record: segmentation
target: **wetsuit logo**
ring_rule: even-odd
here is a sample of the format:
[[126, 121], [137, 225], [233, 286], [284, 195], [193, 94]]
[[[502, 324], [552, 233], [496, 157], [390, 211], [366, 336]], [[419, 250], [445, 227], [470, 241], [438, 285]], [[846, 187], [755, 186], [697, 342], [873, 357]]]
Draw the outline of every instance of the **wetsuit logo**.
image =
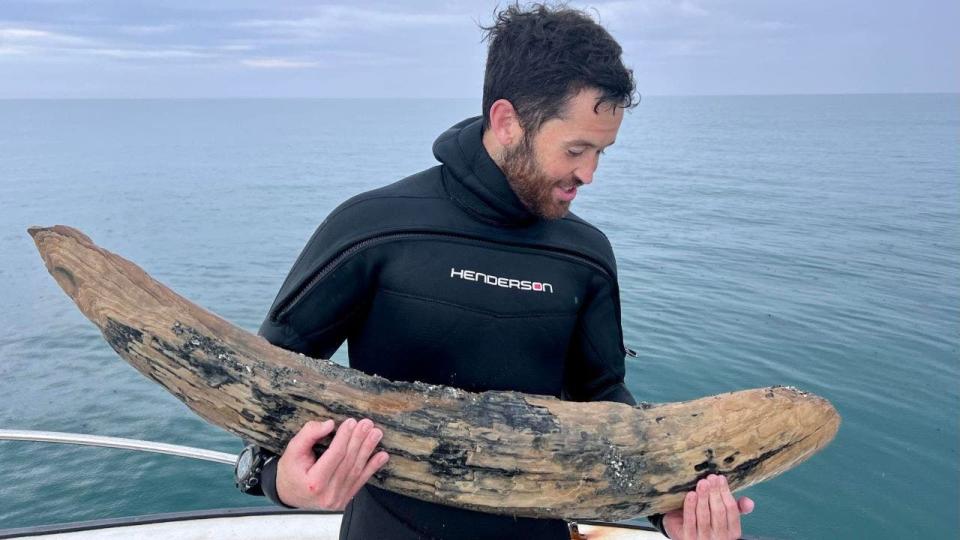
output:
[[450, 268], [450, 278], [459, 278], [465, 280], [484, 283], [488, 285], [497, 286], [503, 288], [513, 288], [528, 291], [553, 293], [553, 288], [551, 284], [542, 282], [505, 278], [470, 270]]

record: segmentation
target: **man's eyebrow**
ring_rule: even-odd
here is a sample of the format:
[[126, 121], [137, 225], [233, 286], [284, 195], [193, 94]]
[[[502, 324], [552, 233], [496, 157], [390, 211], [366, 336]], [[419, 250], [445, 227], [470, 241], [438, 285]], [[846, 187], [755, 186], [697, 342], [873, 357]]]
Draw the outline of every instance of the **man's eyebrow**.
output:
[[[590, 141], [582, 139], [578, 139], [566, 142], [567, 145], [572, 146], [585, 146], [589, 148], [595, 148], [598, 146]], [[616, 142], [615, 140], [609, 143], [606, 147], [612, 146]]]

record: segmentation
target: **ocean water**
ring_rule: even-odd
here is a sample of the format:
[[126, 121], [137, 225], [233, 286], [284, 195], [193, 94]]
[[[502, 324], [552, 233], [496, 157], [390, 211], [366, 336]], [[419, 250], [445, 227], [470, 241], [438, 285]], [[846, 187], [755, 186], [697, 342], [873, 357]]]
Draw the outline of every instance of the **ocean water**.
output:
[[[683, 400], [750, 387], [790, 384], [829, 398], [844, 418], [838, 437], [827, 449], [782, 476], [744, 491], [758, 506], [744, 521], [746, 534], [768, 538], [955, 538], [958, 534], [958, 430], [960, 381], [960, 95], [858, 95], [757, 97], [647, 97], [625, 119], [617, 143], [604, 155], [594, 183], [580, 192], [573, 209], [608, 233], [618, 257], [625, 338], [640, 356], [627, 360], [629, 387], [638, 399], [654, 402]], [[136, 262], [178, 292], [249, 330], [256, 330], [293, 260], [314, 229], [341, 200], [434, 165], [430, 144], [448, 126], [479, 111], [478, 100], [106, 100], [102, 101], [0, 101], [0, 348], [0, 428], [54, 430], [146, 439], [237, 452], [240, 440], [201, 420], [177, 400], [120, 360], [47, 274], [26, 231], [29, 225], [67, 224], [80, 228], [101, 245]], [[267, 504], [234, 491], [229, 466], [116, 450], [0, 441], [0, 528], [173, 511]]]

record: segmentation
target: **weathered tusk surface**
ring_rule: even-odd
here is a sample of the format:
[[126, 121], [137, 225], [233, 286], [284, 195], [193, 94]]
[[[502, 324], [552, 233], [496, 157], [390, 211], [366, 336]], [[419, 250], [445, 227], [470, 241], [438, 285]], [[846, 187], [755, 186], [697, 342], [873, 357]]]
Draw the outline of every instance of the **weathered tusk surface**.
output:
[[150, 277], [136, 265], [101, 248], [76, 229], [58, 226], [29, 230], [50, 273], [83, 312], [99, 328], [112, 348], [135, 368], [170, 391], [203, 419], [279, 453], [307, 420], [369, 417], [385, 432], [381, 445], [392, 457], [371, 483], [416, 498], [488, 512], [523, 516], [615, 520], [667, 511], [681, 506], [683, 494], [709, 473], [725, 474], [734, 490], [771, 478], [795, 466], [829, 443], [837, 432], [841, 418], [827, 400], [787, 386], [738, 391], [685, 402], [632, 406], [608, 402], [578, 403], [510, 392], [467, 393], [453, 388], [392, 381], [283, 350], [188, 301]]

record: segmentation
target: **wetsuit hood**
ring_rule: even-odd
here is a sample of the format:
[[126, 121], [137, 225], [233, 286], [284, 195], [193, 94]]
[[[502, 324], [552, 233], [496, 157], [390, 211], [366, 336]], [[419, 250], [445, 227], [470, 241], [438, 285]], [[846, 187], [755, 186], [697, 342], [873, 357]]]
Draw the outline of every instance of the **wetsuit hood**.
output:
[[458, 122], [439, 136], [433, 144], [434, 157], [446, 166], [444, 184], [448, 194], [457, 204], [469, 213], [482, 220], [502, 225], [520, 226], [529, 224], [540, 219], [527, 209], [514, 192], [502, 171], [493, 160], [482, 143], [483, 127], [482, 115]]

